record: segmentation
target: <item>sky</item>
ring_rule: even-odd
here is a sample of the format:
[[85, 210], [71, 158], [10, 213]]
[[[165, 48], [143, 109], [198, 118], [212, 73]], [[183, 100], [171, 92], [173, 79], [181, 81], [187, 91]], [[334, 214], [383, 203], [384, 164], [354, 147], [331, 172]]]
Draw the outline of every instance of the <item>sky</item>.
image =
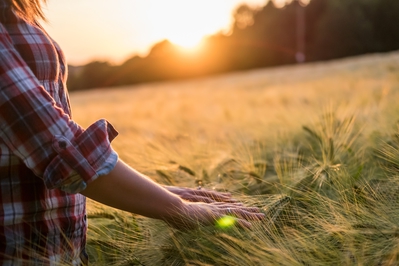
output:
[[228, 32], [232, 23], [232, 13], [239, 4], [245, 3], [250, 6], [255, 7], [264, 6], [269, 0], [111, 0], [49, 0], [44, 10], [49, 22], [42, 24], [47, 32], [61, 45], [67, 58], [68, 63], [72, 65], [81, 65], [96, 60], [103, 60], [115, 64], [119, 64], [133, 55], [146, 56], [152, 45], [162, 40], [167, 39], [176, 44], [185, 47], [195, 47], [201, 40], [205, 36], [221, 32]]

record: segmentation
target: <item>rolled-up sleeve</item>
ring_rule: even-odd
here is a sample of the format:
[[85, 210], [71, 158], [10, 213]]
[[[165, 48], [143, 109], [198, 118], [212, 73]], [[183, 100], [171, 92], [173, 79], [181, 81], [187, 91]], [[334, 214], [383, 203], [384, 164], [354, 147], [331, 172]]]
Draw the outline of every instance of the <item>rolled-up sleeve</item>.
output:
[[62, 135], [55, 135], [52, 140], [52, 145], [57, 154], [52, 160], [46, 168], [44, 174], [44, 181], [47, 188], [58, 188], [71, 193], [80, 191], [85, 189], [88, 184], [99, 176], [109, 173], [115, 165], [117, 160], [117, 155], [112, 149], [110, 143], [117, 134], [116, 130], [105, 120], [99, 120], [88, 128], [72, 141]]
[[13, 46], [11, 39], [4, 27], [0, 23], [0, 141], [4, 142], [11, 152], [16, 156], [42, 180], [48, 189], [58, 188], [70, 193], [78, 193], [99, 176], [109, 173], [113, 168], [118, 160], [118, 156], [111, 146], [111, 141], [117, 136], [117, 131], [105, 120], [99, 120], [86, 129], [82, 128], [70, 118], [38, 80]]

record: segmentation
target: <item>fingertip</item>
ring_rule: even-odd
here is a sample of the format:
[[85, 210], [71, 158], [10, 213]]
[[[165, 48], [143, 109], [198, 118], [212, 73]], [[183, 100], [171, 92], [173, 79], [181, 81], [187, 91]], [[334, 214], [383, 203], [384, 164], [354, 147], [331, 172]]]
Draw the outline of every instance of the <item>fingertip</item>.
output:
[[240, 227], [243, 228], [251, 230], [252, 228], [252, 224], [249, 222], [245, 220], [238, 219], [237, 222]]
[[257, 218], [260, 220], [261, 220], [265, 219], [266, 215], [262, 213], [258, 213], [260, 214], [257, 214]]

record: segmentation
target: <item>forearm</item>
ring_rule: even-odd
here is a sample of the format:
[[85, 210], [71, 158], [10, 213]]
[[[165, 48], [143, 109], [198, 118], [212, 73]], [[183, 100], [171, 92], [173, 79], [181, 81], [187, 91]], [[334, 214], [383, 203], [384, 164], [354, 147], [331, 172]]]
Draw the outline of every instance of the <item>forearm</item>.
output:
[[199, 224], [206, 225], [213, 225], [216, 220], [226, 215], [233, 215], [237, 217], [235, 221], [239, 226], [246, 227], [252, 226], [249, 220], [258, 220], [264, 218], [264, 214], [260, 213], [257, 208], [243, 206], [239, 203], [230, 202], [224, 203], [205, 203], [197, 202], [191, 203], [183, 200], [178, 196], [170, 192], [164, 188], [138, 172], [119, 160], [113, 170], [107, 175], [101, 176], [91, 183], [81, 193], [86, 196], [101, 203], [123, 210], [153, 218], [160, 219], [177, 228], [196, 228]]
[[81, 194], [104, 204], [123, 210], [153, 218], [167, 220], [171, 218], [178, 213], [183, 212], [184, 203], [179, 197], [169, 192], [161, 186], [151, 180], [133, 169], [119, 160], [114, 169], [107, 175], [100, 177], [89, 185]]

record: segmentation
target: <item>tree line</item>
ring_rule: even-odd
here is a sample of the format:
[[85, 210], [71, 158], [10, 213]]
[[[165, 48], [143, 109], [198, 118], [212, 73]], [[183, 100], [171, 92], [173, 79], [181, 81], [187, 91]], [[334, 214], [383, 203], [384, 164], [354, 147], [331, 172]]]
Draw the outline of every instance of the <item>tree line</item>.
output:
[[384, 52], [399, 49], [399, 0], [311, 0], [307, 5], [303, 5], [299, 0], [294, 0], [283, 7], [278, 7], [271, 1], [261, 8], [252, 8], [246, 5], [239, 6], [234, 12], [234, 22], [229, 34], [216, 34], [207, 38], [204, 42], [201, 50], [196, 53], [187, 53], [166, 40], [159, 42], [152, 47], [148, 55], [144, 57], [133, 56], [120, 65], [113, 65], [105, 61], [96, 61], [80, 67], [70, 67], [68, 86], [70, 90], [80, 90], [98, 87], [120, 86], [145, 82], [188, 78], [233, 71], [298, 63], [327, 60], [369, 53]]

